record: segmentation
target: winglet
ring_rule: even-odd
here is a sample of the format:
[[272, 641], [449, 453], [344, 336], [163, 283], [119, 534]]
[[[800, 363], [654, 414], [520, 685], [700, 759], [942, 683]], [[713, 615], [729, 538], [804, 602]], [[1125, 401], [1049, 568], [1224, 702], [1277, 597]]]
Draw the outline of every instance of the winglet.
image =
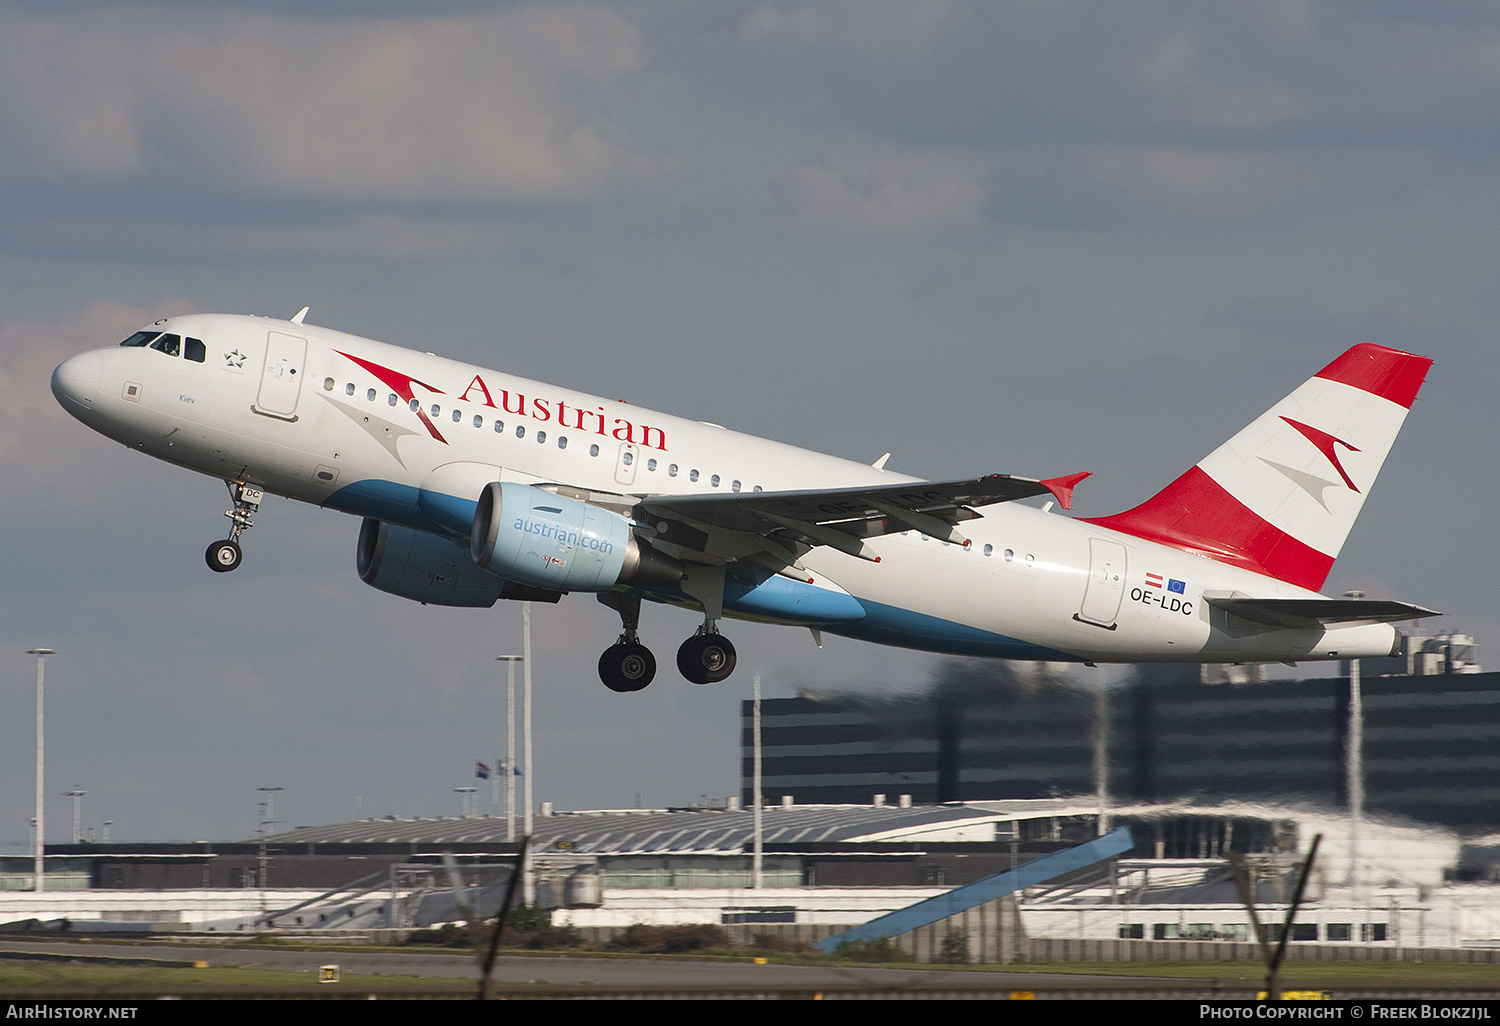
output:
[[1051, 493], [1064, 510], [1070, 510], [1074, 487], [1085, 478], [1091, 476], [1091, 472], [1079, 472], [1074, 474], [1048, 479], [1044, 479], [1038, 482]]
[[310, 306], [305, 306], [290, 319], [291, 323], [302, 324], [305, 317], [310, 311]]

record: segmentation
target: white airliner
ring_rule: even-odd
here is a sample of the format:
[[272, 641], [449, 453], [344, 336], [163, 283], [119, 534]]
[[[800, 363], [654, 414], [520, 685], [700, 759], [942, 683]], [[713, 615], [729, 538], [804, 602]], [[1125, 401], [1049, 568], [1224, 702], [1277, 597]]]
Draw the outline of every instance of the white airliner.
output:
[[[967, 655], [1089, 662], [1252, 662], [1384, 656], [1399, 643], [1392, 623], [1433, 613], [1401, 602], [1326, 598], [1318, 594], [1425, 377], [1431, 360], [1370, 344], [1354, 346], [1149, 501], [1131, 510], [1095, 520], [1063, 516], [1082, 473], [1040, 481], [1003, 475], [933, 483], [819, 453], [302, 323], [306, 309], [289, 321], [223, 314], [162, 319], [114, 347], [79, 354], [55, 369], [51, 389], [72, 417], [135, 450], [227, 482], [234, 500], [230, 536], [207, 549], [209, 567], [228, 572], [241, 563], [240, 541], [266, 491], [362, 516], [356, 569], [368, 585], [421, 603], [488, 608], [499, 598], [555, 601], [566, 592], [592, 592], [622, 617], [623, 632], [598, 662], [601, 679], [614, 691], [639, 691], [655, 676], [655, 658], [637, 639], [641, 599], [701, 608], [705, 622], [678, 650], [678, 669], [695, 684], [724, 680], [735, 667], [735, 648], [718, 630], [723, 616], [786, 624], [902, 647]], [[1051, 495], [1041, 509], [1012, 500]]]

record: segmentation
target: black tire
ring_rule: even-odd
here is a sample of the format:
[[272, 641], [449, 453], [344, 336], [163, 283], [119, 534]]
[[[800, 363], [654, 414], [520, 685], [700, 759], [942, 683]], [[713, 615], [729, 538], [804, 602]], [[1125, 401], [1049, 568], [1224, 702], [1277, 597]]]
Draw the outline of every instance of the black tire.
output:
[[629, 693], [642, 690], [651, 683], [656, 672], [656, 660], [649, 649], [639, 643], [619, 643], [609, 648], [601, 655], [598, 666], [599, 676], [607, 688], [618, 693]]
[[678, 650], [677, 657], [678, 668], [684, 678], [695, 684], [707, 684], [722, 681], [732, 674], [737, 661], [735, 649], [730, 641], [719, 634], [701, 634], [688, 638]]
[[240, 547], [234, 540], [223, 540], [215, 542], [209, 546], [205, 553], [205, 559], [209, 567], [216, 572], [229, 572], [237, 568], [242, 560], [242, 552]]

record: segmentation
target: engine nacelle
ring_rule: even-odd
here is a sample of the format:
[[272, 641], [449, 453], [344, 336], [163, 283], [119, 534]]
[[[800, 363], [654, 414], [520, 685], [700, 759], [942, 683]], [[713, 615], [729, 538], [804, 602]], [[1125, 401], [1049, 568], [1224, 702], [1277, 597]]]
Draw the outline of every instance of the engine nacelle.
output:
[[361, 525], [356, 556], [358, 575], [366, 583], [382, 591], [424, 603], [449, 606], [488, 608], [499, 599], [557, 602], [561, 593], [519, 584], [487, 574], [474, 565], [464, 544], [449, 538], [367, 518]]
[[471, 536], [472, 562], [487, 572], [537, 587], [565, 591], [606, 591], [618, 584], [670, 587], [682, 581], [683, 565], [637, 540], [628, 519], [614, 512], [528, 485], [511, 482], [491, 482], [479, 496]]

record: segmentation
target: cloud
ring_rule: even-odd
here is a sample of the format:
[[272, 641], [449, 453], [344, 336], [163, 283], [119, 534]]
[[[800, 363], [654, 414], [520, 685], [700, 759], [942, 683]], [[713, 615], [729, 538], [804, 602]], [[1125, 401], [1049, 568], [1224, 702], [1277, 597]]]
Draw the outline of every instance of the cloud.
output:
[[[1126, 7], [1077, 2], [972, 4], [949, 0], [903, 6], [822, 0], [804, 3], [764, 3], [747, 12], [714, 7], [719, 20], [652, 50], [701, 87], [777, 114], [789, 125], [874, 151], [964, 153], [992, 167], [990, 218], [1021, 224], [1213, 228], [1295, 220], [1347, 198], [1350, 188], [1413, 194], [1437, 192], [1454, 172], [1491, 175], [1500, 153], [1492, 112], [1500, 98], [1500, 17], [1478, 5], [1368, 5], [1296, 0], [1213, 6], [1161, 0]], [[795, 177], [801, 197], [870, 196], [874, 190], [852, 183], [845, 166], [803, 168]], [[646, 21], [649, 38], [674, 30]]]
[[800, 224], [814, 231], [854, 239], [896, 238], [966, 229], [977, 220], [985, 203], [984, 163], [966, 154], [928, 151], [882, 151], [853, 156], [837, 156], [827, 163], [802, 165], [783, 184]]
[[55, 175], [114, 182], [149, 178], [197, 192], [251, 192], [349, 200], [571, 202], [655, 180], [672, 165], [634, 151], [621, 120], [628, 80], [642, 68], [642, 35], [618, 14], [583, 4], [557, 4], [446, 18], [350, 18], [326, 21], [236, 12], [203, 14], [134, 7], [60, 15], [0, 15], [0, 127], [8, 138], [0, 174], [13, 180], [45, 180]]

